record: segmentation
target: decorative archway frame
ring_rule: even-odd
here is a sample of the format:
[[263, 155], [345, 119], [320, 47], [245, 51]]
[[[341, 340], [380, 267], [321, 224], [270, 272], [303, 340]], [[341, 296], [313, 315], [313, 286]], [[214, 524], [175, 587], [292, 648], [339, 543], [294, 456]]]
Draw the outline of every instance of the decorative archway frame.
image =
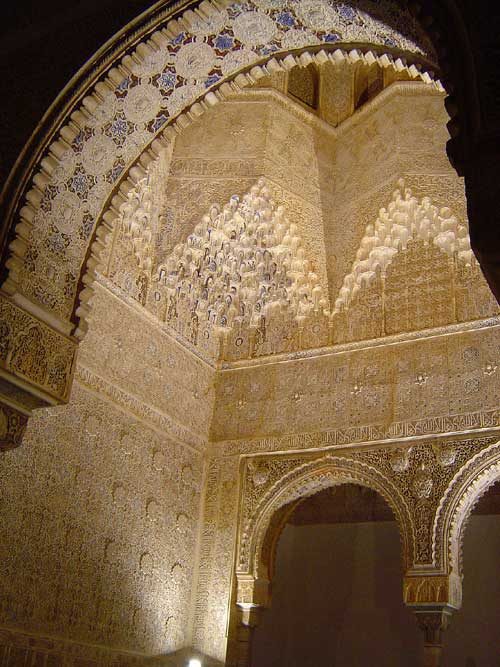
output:
[[[159, 148], [153, 142], [167, 126], [181, 127], [203, 111], [204, 106], [216, 103], [219, 92], [224, 95], [224, 87], [245, 86], [269, 71], [294, 64], [290, 49], [299, 55], [303, 67], [315, 58], [319, 63], [327, 58], [360, 60], [408, 71], [409, 75], [430, 82], [432, 78], [425, 68], [435, 68], [435, 63], [425, 58], [426, 52], [435, 60], [429, 40], [421, 30], [415, 43], [382, 21], [359, 9], [359, 3], [329, 4], [327, 0], [302, 0], [291, 4], [284, 0], [258, 0], [250, 3], [217, 6], [206, 2], [163, 27], [160, 23], [131, 53], [115, 55], [115, 61], [122, 60], [84, 98], [81, 106], [68, 110], [69, 122], [61, 128], [59, 138], [49, 146], [46, 156], [32, 167], [33, 181], [19, 214], [21, 221], [16, 229], [17, 236], [10, 246], [11, 256], [5, 264], [10, 271], [2, 289], [65, 333], [71, 332], [70, 318], [75, 306], [76, 290], [89, 249], [95, 240], [87, 234], [105, 200], [122, 184], [119, 180], [127, 167], [132, 181], [136, 183], [148, 159], [144, 150], [149, 144], [152, 154]], [[40, 231], [44, 225], [63, 234], [61, 223], [66, 231], [69, 244], [61, 256], [46, 249], [48, 234]], [[406, 10], [400, 9], [401, 23], [414, 21]], [[141, 166], [130, 167], [142, 152]], [[372, 7], [386, 12], [386, 2]], [[91, 198], [91, 206], [85, 198], [87, 189]], [[49, 280], [43, 272], [56, 273]], [[300, 55], [306, 48], [315, 52]], [[117, 104], [121, 110], [113, 115]], [[67, 189], [59, 192], [61, 184]]]
[[[406, 570], [410, 567], [413, 539], [412, 522], [407, 502], [396, 485], [378, 469], [369, 463], [347, 456], [327, 454], [305, 462], [295, 459], [280, 463], [279, 457], [275, 459], [278, 470], [292, 467], [276, 480], [257, 501], [254, 494], [264, 478], [265, 460], [253, 474], [248, 472], [248, 462], [245, 466], [240, 513], [240, 528], [237, 547], [236, 575], [238, 582], [237, 604], [261, 604], [268, 598], [261, 583], [269, 581], [272, 556], [269, 544], [275, 545], [276, 539], [268, 540], [268, 534], [274, 515], [292, 503], [330, 487], [347, 483], [354, 483], [373, 489], [381, 495], [392, 509], [400, 527], [403, 562]], [[274, 528], [279, 533], [283, 525], [281, 520]], [[251, 593], [249, 585], [251, 581], [258, 583]], [[249, 594], [254, 596], [251, 600]]]
[[434, 526], [434, 550], [433, 557], [437, 565], [441, 567], [444, 572], [452, 574], [461, 582], [463, 575], [462, 550], [464, 536], [467, 524], [474, 506], [493, 484], [500, 480], [500, 440], [479, 452], [474, 456], [458, 471], [449, 485], [440, 503], [436, 516]]
[[[399, 446], [390, 445], [374, 450], [339, 452], [326, 451], [255, 456], [243, 458], [235, 570], [237, 589], [235, 602], [241, 609], [269, 605], [269, 583], [272, 577], [273, 551], [289, 512], [299, 500], [329, 487], [345, 483], [355, 483], [373, 489], [383, 497], [392, 509], [400, 529], [404, 570], [403, 599], [410, 606], [441, 605], [453, 610], [461, 607], [462, 576], [460, 558], [464, 528], [472, 508], [479, 498], [500, 476], [500, 443], [494, 435], [485, 438], [435, 441]], [[419, 505], [427, 503], [429, 524], [421, 522]], [[425, 543], [424, 549], [418, 547], [422, 539]]]

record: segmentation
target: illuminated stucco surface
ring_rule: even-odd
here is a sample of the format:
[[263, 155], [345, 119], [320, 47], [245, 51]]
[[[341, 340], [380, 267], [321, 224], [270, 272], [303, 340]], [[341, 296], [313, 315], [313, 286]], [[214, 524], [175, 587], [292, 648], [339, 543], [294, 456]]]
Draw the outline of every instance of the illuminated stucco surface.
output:
[[[123, 180], [121, 197], [106, 206], [99, 220], [102, 231], [79, 307], [81, 343], [69, 405], [40, 410], [30, 420], [23, 447], [2, 456], [1, 549], [6, 568], [0, 622], [5, 655], [37, 636], [37, 651], [55, 665], [138, 665], [143, 657], [192, 647], [219, 660], [233, 664], [235, 608], [261, 604], [255, 583], [267, 575], [266, 532], [286, 503], [332, 484], [353, 481], [373, 487], [392, 505], [399, 522], [406, 573], [405, 602], [459, 604], [461, 531], [473, 503], [498, 475], [499, 337], [498, 311], [469, 249], [463, 185], [445, 158], [446, 120], [442, 95], [434, 86], [409, 80], [387, 81], [378, 94], [356, 109], [354, 102], [360, 66], [343, 62], [336, 76], [331, 60], [319, 69], [319, 107], [314, 109], [288, 90], [286, 70], [245, 91], [235, 90], [161, 146], [133, 183]], [[36, 256], [72, 276], [64, 299], [60, 299], [59, 273], [21, 270], [21, 285], [27, 296], [41, 289], [62, 318], [72, 311], [81, 250], [94, 225], [91, 215], [84, 236], [76, 231], [96, 191], [107, 179], [99, 175], [86, 195], [75, 193], [58, 164], [60, 189], [47, 186], [26, 256], [53, 241], [59, 243], [65, 261], [55, 261], [51, 249]], [[129, 83], [99, 106], [100, 122], [80, 137], [61, 161], [83, 171], [116, 167], [113, 151], [99, 140], [119, 117], [153, 134], [143, 113], [172, 104], [158, 87], [156, 56], [147, 56]], [[245, 43], [250, 17], [254, 31], [290, 39], [290, 27], [276, 29], [277, 3], [264, 3], [259, 10], [227, 10], [227, 23], [198, 27], [198, 41], [183, 37], [175, 48], [176, 75], [196, 86], [224, 63], [222, 52], [209, 56], [222, 30]], [[313, 25], [323, 3], [301, 0], [294, 15]], [[347, 95], [343, 112], [334, 116], [326, 110], [341, 90]]]

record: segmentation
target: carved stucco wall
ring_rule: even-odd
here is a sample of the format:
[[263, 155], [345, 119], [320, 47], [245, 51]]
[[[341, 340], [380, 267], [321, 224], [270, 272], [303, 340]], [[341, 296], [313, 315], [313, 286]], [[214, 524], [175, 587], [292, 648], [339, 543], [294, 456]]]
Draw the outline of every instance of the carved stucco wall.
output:
[[[0, 643], [10, 666], [23, 659], [30, 645], [29, 659], [48, 659], [51, 665], [82, 664], [94, 666], [139, 664], [141, 653], [152, 655], [174, 652], [189, 643], [191, 589], [194, 573], [203, 469], [198, 429], [203, 429], [203, 369], [172, 340], [165, 344], [163, 335], [102, 286], [94, 297], [93, 318], [86, 344], [82, 347], [70, 404], [37, 412], [30, 421], [22, 448], [7, 452], [1, 459], [0, 522], [1, 582]], [[188, 420], [182, 410], [190, 411], [194, 419]], [[194, 387], [200, 392], [199, 400], [193, 397]]]
[[448, 205], [461, 220], [466, 220], [465, 201], [463, 183], [452, 169], [446, 157], [445, 145], [447, 138], [446, 124], [447, 120], [442, 95], [429, 89], [425, 93], [412, 85], [394, 84], [400, 86], [401, 93], [393, 97], [390, 88], [381, 93], [372, 104], [362, 108], [343, 124], [336, 143], [334, 172], [330, 191], [324, 190], [324, 208], [330, 212], [325, 218], [326, 253], [331, 296], [334, 300], [361, 240], [365, 225], [375, 221], [380, 208], [388, 205], [398, 178], [402, 177], [418, 198], [427, 196], [439, 207]]
[[[90, 329], [81, 347], [71, 404], [38, 414], [30, 424], [25, 448], [6, 455], [6, 502], [2, 502], [5, 558], [9, 565], [8, 596], [1, 623], [28, 631], [150, 653], [173, 651], [188, 643], [220, 660], [225, 657], [237, 540], [238, 514], [251, 508], [252, 499], [241, 494], [250, 466], [240, 472], [240, 456], [307, 450], [371, 443], [378, 451], [350, 453], [351, 459], [380, 466], [390, 483], [400, 481], [407, 498], [424, 502], [432, 495], [432, 512], [457, 466], [489, 444], [499, 423], [498, 319], [478, 322], [328, 350], [321, 354], [303, 352], [215, 369], [142, 307], [137, 289], [130, 294], [100, 274], [88, 318]], [[254, 91], [217, 108], [176, 140], [169, 158], [160, 205], [166, 208], [158, 220], [166, 232], [155, 247], [158, 259], [185, 236], [214, 199], [224, 204], [229, 193], [245, 191], [261, 171], [269, 172], [275, 198], [289, 204], [312, 255], [337, 287], [351, 267], [368, 223], [375, 220], [380, 206], [388, 206], [399, 177], [404, 174], [419, 198], [427, 194], [465, 220], [462, 184], [444, 165], [443, 133], [439, 122], [425, 139], [425, 118], [435, 113], [444, 122], [441, 97], [431, 91], [392, 102], [389, 94], [364, 118], [360, 111], [348, 128], [337, 172], [328, 163], [339, 155], [329, 142], [332, 132], [315, 119], [306, 119], [262, 91]], [[409, 463], [407, 446], [420, 437], [453, 433], [460, 441], [453, 456], [440, 455], [427, 440]], [[102, 649], [56, 645], [54, 652], [80, 654], [100, 665], [123, 659]], [[270, 458], [275, 483], [303, 462], [298, 458]], [[257, 460], [257, 474], [252, 477], [257, 498], [273, 481]], [[197, 523], [202, 486], [202, 453], [208, 454], [201, 523]], [[355, 132], [363, 132], [364, 148], [350, 161]], [[201, 531], [199, 569], [195, 565], [196, 529]], [[395, 465], [384, 443], [397, 440]], [[467, 431], [479, 431], [485, 438], [462, 438]], [[341, 224], [329, 227], [337, 212], [337, 192]], [[201, 138], [214, 121], [206, 136], [211, 149], [205, 151]], [[432, 468], [432, 476], [420, 473], [419, 464]], [[331, 216], [324, 239], [325, 211]], [[412, 118], [411, 133], [405, 125], [404, 116]], [[310, 492], [312, 487], [297, 487], [296, 493]], [[351, 183], [343, 169], [355, 173]], [[105, 588], [116, 581], [113, 595]], [[424, 528], [429, 533], [431, 510]], [[27, 530], [15, 532], [19, 521]], [[104, 258], [112, 267], [112, 252]], [[323, 483], [336, 482], [334, 474]]]
[[183, 440], [202, 450], [208, 433], [214, 399], [214, 370], [204, 361], [197, 357], [162, 330], [157, 321], [152, 318], [132, 299], [126, 304], [123, 293], [114, 294], [112, 284], [106, 281], [107, 287], [98, 284], [92, 304], [91, 327], [80, 348], [78, 376], [96, 375], [105, 379], [107, 392], [109, 386], [129, 397], [130, 404], [142, 405], [151, 410], [159, 426], [174, 433]]
[[[473, 422], [478, 428], [498, 418], [500, 399], [498, 356], [499, 326], [392, 344], [334, 352], [303, 359], [291, 359], [221, 371], [217, 378], [217, 397], [212, 425], [212, 438], [216, 441], [322, 431], [324, 442], [345, 438], [370, 441], [392, 437], [411, 436], [420, 433], [462, 430], [458, 425]], [[455, 422], [459, 428], [450, 427]]]

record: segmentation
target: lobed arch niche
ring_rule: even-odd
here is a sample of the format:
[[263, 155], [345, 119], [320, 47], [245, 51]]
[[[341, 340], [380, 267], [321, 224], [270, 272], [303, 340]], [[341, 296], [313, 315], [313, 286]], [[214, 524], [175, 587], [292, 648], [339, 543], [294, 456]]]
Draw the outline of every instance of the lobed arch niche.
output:
[[400, 532], [393, 513], [382, 496], [368, 487], [348, 483], [334, 486], [299, 501], [289, 516], [277, 542], [271, 582], [271, 607], [263, 610], [252, 638], [252, 665], [273, 665], [280, 660], [293, 664], [316, 664], [321, 661], [362, 662], [362, 656], [370, 655], [374, 665], [383, 664], [384, 658], [398, 665], [401, 657], [411, 664], [417, 664], [420, 638], [413, 614], [405, 607], [402, 595], [403, 569]]
[[[414, 536], [410, 514], [406, 501], [396, 486], [375, 468], [366, 463], [346, 458], [327, 455], [321, 459], [293, 467], [291, 471], [286, 474], [287, 465], [281, 467], [274, 457], [268, 458], [248, 459], [242, 466], [242, 484], [237, 545], [235, 559], [234, 586], [229, 621], [229, 632], [226, 665], [250, 666], [253, 628], [258, 624], [260, 610], [269, 606], [271, 602], [271, 583], [273, 578], [277, 544], [281, 533], [289, 517], [301, 502], [323, 490], [351, 483], [371, 489], [380, 495], [390, 508], [399, 527], [403, 567], [405, 571], [410, 567]], [[264, 485], [267, 490], [259, 499], [259, 488]]]

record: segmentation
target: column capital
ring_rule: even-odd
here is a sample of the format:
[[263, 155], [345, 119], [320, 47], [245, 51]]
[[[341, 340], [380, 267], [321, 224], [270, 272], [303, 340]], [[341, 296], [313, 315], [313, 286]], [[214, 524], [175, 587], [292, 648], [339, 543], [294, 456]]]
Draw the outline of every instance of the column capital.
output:
[[460, 609], [462, 600], [462, 586], [460, 577], [454, 574], [446, 574], [430, 572], [417, 573], [413, 572], [408, 574], [404, 577], [403, 584], [403, 598], [406, 605], [415, 609], [437, 606], [443, 606], [452, 609]]

